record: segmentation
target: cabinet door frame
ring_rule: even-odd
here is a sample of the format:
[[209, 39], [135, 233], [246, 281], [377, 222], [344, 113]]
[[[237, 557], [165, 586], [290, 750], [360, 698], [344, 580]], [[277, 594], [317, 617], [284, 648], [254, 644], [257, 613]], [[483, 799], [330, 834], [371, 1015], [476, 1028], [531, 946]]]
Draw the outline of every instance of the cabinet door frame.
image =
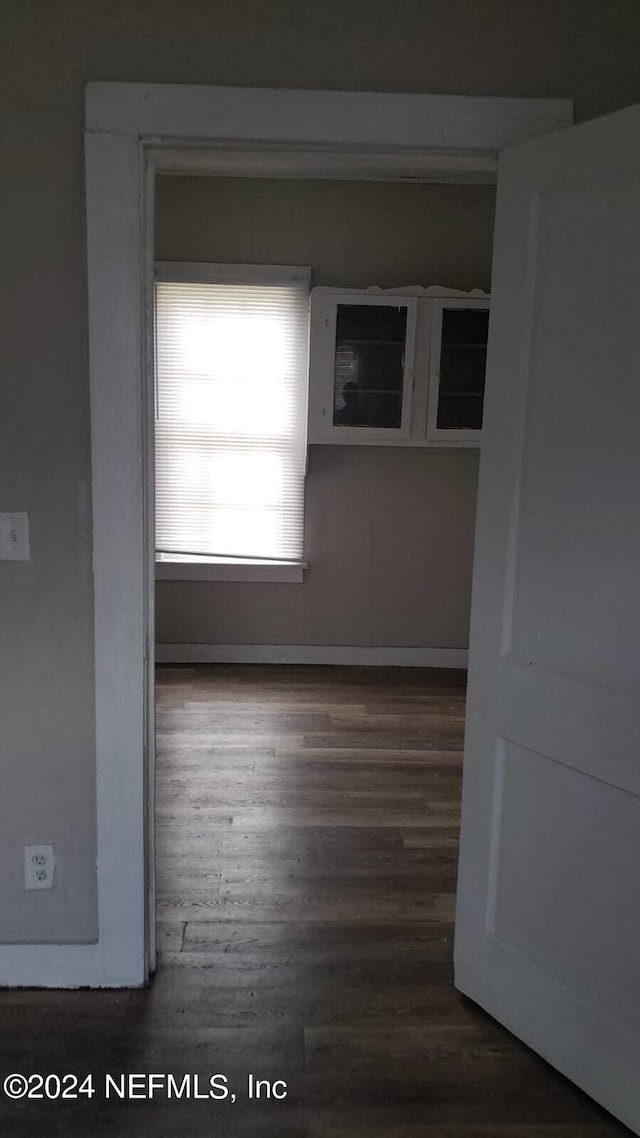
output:
[[442, 428], [437, 426], [440, 392], [440, 367], [441, 359], [443, 314], [445, 309], [452, 308], [467, 309], [471, 308], [490, 310], [490, 296], [479, 298], [432, 298], [431, 346], [428, 387], [428, 401], [426, 425], [426, 441], [429, 446], [480, 447], [482, 438], [482, 430], [463, 428]]
[[[412, 430], [412, 402], [415, 377], [415, 352], [417, 317], [417, 298], [388, 292], [383, 294], [338, 290], [334, 293], [324, 290], [311, 296], [309, 383], [311, 414], [309, 428], [309, 441], [355, 445], [383, 443], [408, 443]], [[368, 427], [337, 425], [333, 422], [337, 311], [339, 306], [404, 307], [407, 311], [403, 373], [401, 422], [399, 427]]]

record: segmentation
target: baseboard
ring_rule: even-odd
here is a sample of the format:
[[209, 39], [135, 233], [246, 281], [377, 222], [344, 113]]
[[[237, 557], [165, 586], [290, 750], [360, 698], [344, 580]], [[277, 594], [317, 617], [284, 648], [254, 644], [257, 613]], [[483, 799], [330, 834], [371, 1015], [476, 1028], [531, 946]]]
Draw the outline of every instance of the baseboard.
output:
[[105, 959], [104, 947], [97, 943], [78, 945], [9, 944], [0, 946], [0, 988], [34, 987], [39, 988], [131, 988], [143, 986], [145, 981], [141, 974], [122, 971], [112, 973]]
[[157, 644], [155, 651], [156, 663], [244, 663], [340, 665], [365, 666], [391, 666], [449, 668], [466, 669], [468, 654], [467, 649], [457, 649], [418, 647], [375, 647], [312, 645], [233, 645], [211, 644]]

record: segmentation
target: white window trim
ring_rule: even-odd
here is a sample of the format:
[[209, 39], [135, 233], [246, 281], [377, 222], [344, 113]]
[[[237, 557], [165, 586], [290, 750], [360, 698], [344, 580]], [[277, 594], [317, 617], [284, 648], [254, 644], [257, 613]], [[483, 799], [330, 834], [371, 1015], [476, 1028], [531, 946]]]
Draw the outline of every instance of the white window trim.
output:
[[164, 554], [156, 554], [155, 574], [156, 580], [191, 581], [216, 581], [246, 583], [303, 583], [307, 562], [250, 561], [219, 558], [213, 559], [204, 557]]
[[[190, 555], [155, 553], [155, 580], [192, 581], [213, 581], [247, 583], [303, 583], [307, 562], [303, 560], [294, 563], [285, 561]], [[275, 285], [303, 284], [310, 288], [312, 271], [311, 266], [297, 266], [177, 261], [155, 261], [154, 278], [156, 282]], [[304, 447], [307, 448], [307, 424], [308, 416], [305, 411], [304, 421], [305, 425]]]
[[208, 262], [172, 261], [156, 261], [154, 269], [155, 281], [184, 283], [243, 284], [269, 285], [304, 284], [310, 286], [312, 269], [308, 266], [294, 266], [251, 264], [233, 264]]

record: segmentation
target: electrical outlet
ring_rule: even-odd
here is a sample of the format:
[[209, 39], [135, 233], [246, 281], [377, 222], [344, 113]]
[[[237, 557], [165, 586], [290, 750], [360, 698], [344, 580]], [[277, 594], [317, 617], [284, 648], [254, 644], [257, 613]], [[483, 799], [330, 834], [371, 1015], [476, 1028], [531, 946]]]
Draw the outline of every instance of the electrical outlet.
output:
[[55, 864], [54, 847], [49, 845], [24, 846], [24, 868], [25, 890], [47, 890], [52, 888], [54, 875]]

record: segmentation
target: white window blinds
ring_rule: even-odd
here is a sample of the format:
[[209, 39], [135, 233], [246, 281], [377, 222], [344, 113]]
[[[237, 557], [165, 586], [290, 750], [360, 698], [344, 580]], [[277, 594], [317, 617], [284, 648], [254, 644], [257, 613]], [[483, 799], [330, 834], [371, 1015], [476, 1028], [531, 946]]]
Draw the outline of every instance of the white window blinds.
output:
[[302, 560], [306, 426], [309, 270], [243, 266], [192, 266], [196, 280], [156, 280], [156, 548], [160, 554], [294, 561]]

